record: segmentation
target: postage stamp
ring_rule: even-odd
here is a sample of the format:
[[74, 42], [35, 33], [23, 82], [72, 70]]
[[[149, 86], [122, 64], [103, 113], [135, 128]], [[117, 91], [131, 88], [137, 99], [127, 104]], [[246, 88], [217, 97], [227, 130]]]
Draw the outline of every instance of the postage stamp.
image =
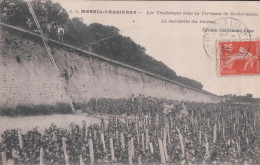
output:
[[220, 41], [218, 45], [218, 50], [219, 48], [217, 60], [218, 58], [217, 66], [218, 64], [218, 71], [220, 76], [237, 75], [245, 75], [260, 74], [260, 43], [259, 39], [254, 41]]
[[[206, 28], [204, 29], [203, 42], [203, 46], [206, 53], [209, 58], [215, 60], [217, 54], [216, 48], [216, 44], [218, 48], [218, 45], [219, 41], [250, 41], [251, 39], [251, 32], [244, 23], [237, 19], [229, 17], [224, 17], [216, 20]], [[251, 42], [244, 43], [249, 45], [245, 48], [249, 48], [246, 50], [249, 51], [251, 47], [251, 45], [250, 47]]]

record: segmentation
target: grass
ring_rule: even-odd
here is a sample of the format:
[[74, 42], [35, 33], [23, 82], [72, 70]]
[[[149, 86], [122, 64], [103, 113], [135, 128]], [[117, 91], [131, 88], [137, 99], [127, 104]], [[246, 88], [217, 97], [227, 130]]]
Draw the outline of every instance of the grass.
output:
[[41, 115], [60, 114], [71, 114], [72, 112], [72, 111], [69, 104], [62, 103], [58, 103], [55, 105], [47, 105], [43, 104], [37, 105], [19, 105], [14, 108], [2, 107], [0, 107], [0, 116], [30, 116]]

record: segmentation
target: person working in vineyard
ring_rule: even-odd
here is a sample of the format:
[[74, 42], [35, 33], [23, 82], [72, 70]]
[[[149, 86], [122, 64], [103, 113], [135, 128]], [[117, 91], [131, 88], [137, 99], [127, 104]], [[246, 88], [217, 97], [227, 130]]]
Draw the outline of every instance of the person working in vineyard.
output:
[[167, 117], [169, 113], [170, 107], [166, 102], [163, 106], [163, 111], [164, 117]]
[[130, 96], [130, 101], [131, 109], [125, 113], [128, 113], [126, 115], [128, 116], [132, 114], [135, 110], [135, 98], [133, 93], [131, 97]]
[[170, 113], [172, 117], [175, 113], [177, 109], [177, 107], [178, 101], [174, 102], [171, 106], [171, 110]]
[[180, 119], [188, 117], [188, 113], [187, 108], [184, 102], [182, 102], [181, 107], [181, 108], [178, 118]]
[[142, 96], [140, 93], [139, 95], [136, 99], [137, 104], [137, 108], [138, 112], [137, 112], [139, 117], [143, 116], [142, 115]]

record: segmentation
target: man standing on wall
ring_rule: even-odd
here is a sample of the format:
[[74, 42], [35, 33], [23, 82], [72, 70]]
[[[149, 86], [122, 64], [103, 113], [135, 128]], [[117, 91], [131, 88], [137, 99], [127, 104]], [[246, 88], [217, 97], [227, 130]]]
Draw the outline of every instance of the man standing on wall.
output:
[[58, 30], [58, 40], [61, 42], [63, 42], [64, 34], [65, 34], [65, 30], [61, 27], [59, 27]]
[[28, 27], [29, 30], [31, 30], [33, 23], [29, 18], [28, 18], [26, 23]]

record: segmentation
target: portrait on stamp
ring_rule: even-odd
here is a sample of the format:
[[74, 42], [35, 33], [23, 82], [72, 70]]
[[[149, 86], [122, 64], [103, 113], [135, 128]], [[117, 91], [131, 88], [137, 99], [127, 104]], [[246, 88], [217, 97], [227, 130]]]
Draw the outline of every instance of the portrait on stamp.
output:
[[251, 74], [259, 74], [260, 70], [259, 66], [260, 64], [260, 60], [259, 41], [235, 41], [231, 42], [219, 42], [219, 69], [220, 75], [232, 75]]

